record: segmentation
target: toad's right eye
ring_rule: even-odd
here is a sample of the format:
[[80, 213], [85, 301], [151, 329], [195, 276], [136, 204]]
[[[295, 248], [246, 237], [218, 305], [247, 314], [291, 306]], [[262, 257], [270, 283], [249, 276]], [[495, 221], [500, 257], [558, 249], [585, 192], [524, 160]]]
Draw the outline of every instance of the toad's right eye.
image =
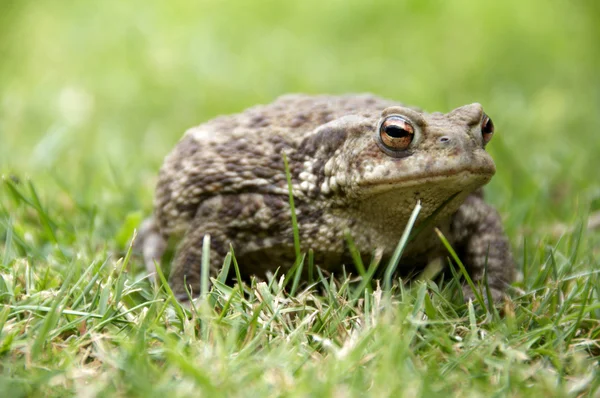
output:
[[403, 151], [407, 149], [411, 143], [414, 137], [414, 129], [411, 123], [403, 117], [396, 115], [391, 115], [382, 122], [379, 129], [379, 134], [380, 142], [388, 149], [394, 151]]
[[491, 140], [494, 133], [495, 129], [494, 125], [492, 121], [488, 116], [484, 114], [481, 125], [481, 128], [484, 145], [488, 143]]

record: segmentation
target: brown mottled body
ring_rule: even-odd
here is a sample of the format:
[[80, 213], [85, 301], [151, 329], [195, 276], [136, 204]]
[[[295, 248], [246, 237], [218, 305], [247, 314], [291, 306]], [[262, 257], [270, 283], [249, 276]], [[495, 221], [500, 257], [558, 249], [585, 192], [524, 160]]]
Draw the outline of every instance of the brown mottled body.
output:
[[[447, 114], [430, 114], [370, 95], [324, 96], [287, 95], [268, 105], [253, 107], [240, 114], [219, 117], [188, 131], [166, 159], [160, 173], [156, 193], [154, 218], [142, 231], [145, 259], [150, 268], [153, 258], [161, 257], [167, 238], [176, 237], [180, 240], [169, 281], [178, 298], [187, 298], [184, 280], [193, 292], [198, 293], [202, 238], [210, 233], [212, 254], [211, 265], [213, 273], [218, 270], [231, 242], [243, 273], [261, 275], [280, 267], [284, 270], [292, 265], [294, 257], [293, 239], [283, 154], [288, 155], [302, 246], [314, 249], [319, 266], [336, 272], [343, 263], [350, 264], [343, 233], [349, 230], [360, 252], [367, 255], [378, 249], [385, 258], [391, 255], [418, 200], [422, 205], [417, 225], [445, 204], [434, 220], [462, 256], [474, 281], [481, 281], [486, 260], [488, 264], [488, 277], [495, 299], [499, 299], [512, 277], [514, 267], [508, 243], [497, 213], [484, 202], [479, 188], [490, 180], [495, 171], [493, 161], [484, 149], [493, 132], [491, 123], [478, 104], [466, 105]], [[402, 260], [402, 267], [418, 267], [447, 254], [432, 229], [427, 229], [407, 247]]]

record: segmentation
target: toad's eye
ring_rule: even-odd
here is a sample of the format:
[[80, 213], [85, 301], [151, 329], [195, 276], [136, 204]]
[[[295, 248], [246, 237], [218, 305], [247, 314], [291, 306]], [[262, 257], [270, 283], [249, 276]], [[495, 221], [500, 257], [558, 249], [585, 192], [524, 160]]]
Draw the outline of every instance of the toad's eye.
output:
[[393, 115], [388, 117], [381, 123], [379, 131], [379, 137], [383, 145], [387, 148], [393, 151], [402, 151], [407, 149], [411, 143], [414, 137], [414, 129], [411, 123], [407, 120], [400, 116]]
[[492, 121], [488, 116], [484, 114], [481, 125], [482, 136], [484, 144], [485, 145], [486, 144], [491, 140], [495, 130], [494, 125]]

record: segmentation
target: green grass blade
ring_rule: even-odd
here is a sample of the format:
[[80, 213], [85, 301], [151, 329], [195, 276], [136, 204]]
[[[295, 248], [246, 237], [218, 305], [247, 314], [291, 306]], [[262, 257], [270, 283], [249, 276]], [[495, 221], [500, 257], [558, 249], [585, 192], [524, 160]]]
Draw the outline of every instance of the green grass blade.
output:
[[223, 262], [223, 266], [220, 271], [217, 277], [217, 279], [220, 283], [225, 284], [227, 280], [232, 260], [232, 256], [231, 252], [228, 252]]
[[57, 295], [52, 301], [52, 305], [48, 314], [44, 319], [44, 320], [33, 343], [31, 350], [31, 354], [33, 358], [39, 358], [43, 348], [47, 342], [47, 338], [51, 330], [56, 324], [60, 315], [58, 311], [59, 306], [68, 290], [70, 281], [74, 273], [72, 268], [64, 280], [60, 289]]
[[346, 242], [348, 246], [348, 250], [350, 253], [354, 264], [360, 276], [364, 278], [366, 276], [366, 272], [360, 253], [356, 247], [353, 239], [348, 230], [346, 230], [344, 234]]
[[206, 234], [203, 239], [202, 251], [201, 264], [201, 285], [200, 294], [203, 299], [205, 299], [208, 293], [209, 289], [209, 282], [210, 260], [210, 235]]
[[296, 258], [299, 258], [301, 254], [300, 242], [299, 233], [299, 228], [296, 215], [293, 193], [293, 189], [290, 170], [287, 157], [285, 153], [283, 153], [283, 157], [285, 169], [289, 197], [289, 201], [291, 216], [293, 232], [294, 243]]
[[304, 253], [297, 262], [298, 266], [294, 266], [293, 273], [294, 276], [292, 286], [290, 290], [290, 295], [294, 297], [296, 293], [299, 285], [303, 270], [306, 255]]
[[10, 262], [14, 259], [14, 255], [12, 253], [13, 231], [13, 227], [12, 222], [10, 219], [5, 234], [6, 234], [5, 239], [3, 255], [2, 262], [2, 267], [7, 267]]
[[238, 287], [240, 292], [240, 296], [243, 297], [244, 296], [243, 283], [243, 279], [242, 279], [240, 270], [234, 251], [233, 247], [230, 243], [230, 250], [229, 250], [231, 254], [234, 266], [235, 274], [237, 279]]
[[450, 244], [440, 230], [436, 228], [435, 231], [439, 238], [450, 254], [452, 258], [459, 267], [463, 277], [473, 292], [476, 299], [479, 304], [482, 308], [486, 308], [485, 302], [483, 298], [474, 284], [464, 265]]
[[402, 254], [406, 245], [412, 229], [419, 213], [421, 209], [421, 205], [419, 200], [415, 206], [408, 221], [403, 233], [397, 246], [389, 262], [384, 275], [384, 289], [389, 292], [392, 286], [392, 277], [395, 272]]

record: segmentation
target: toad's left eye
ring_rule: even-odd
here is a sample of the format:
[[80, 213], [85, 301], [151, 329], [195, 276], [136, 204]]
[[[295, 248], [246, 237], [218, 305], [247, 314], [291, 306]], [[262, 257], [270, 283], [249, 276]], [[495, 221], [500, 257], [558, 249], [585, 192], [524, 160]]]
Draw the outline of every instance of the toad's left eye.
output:
[[483, 138], [484, 145], [488, 143], [491, 139], [493, 135], [495, 130], [494, 125], [492, 121], [488, 116], [484, 114], [481, 125], [482, 138]]
[[403, 151], [407, 149], [411, 143], [414, 137], [414, 129], [411, 123], [403, 117], [395, 115], [392, 115], [385, 119], [380, 126], [379, 134], [380, 142], [388, 149], [394, 151]]

